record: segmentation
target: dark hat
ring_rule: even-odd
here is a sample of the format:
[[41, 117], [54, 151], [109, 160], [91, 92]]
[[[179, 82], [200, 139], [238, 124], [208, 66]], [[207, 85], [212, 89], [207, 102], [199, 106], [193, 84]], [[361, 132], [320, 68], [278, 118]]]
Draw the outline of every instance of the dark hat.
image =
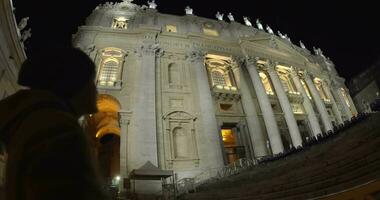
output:
[[22, 65], [18, 77], [18, 84], [29, 87], [33, 89], [42, 89], [51, 91], [59, 96], [67, 98], [73, 96], [83, 88], [90, 80], [94, 78], [95, 72], [95, 65], [93, 62], [85, 53], [78, 49], [70, 47], [62, 47], [58, 48], [50, 48], [33, 53]]

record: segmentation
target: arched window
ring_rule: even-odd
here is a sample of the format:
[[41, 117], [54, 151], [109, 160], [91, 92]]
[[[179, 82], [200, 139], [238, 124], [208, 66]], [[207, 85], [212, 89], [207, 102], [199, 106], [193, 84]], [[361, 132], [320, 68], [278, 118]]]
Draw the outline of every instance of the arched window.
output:
[[323, 82], [319, 79], [314, 79], [314, 83], [318, 91], [321, 98], [326, 101], [329, 101], [329, 99], [324, 90], [323, 86]]
[[121, 77], [122, 67], [124, 60], [124, 54], [121, 49], [111, 48], [107, 48], [102, 52], [98, 76], [97, 83], [100, 86], [117, 86], [117, 84], [121, 82]]
[[285, 91], [290, 93], [294, 93], [297, 92], [294, 86], [292, 81], [287, 74], [283, 73], [284, 72], [279, 72], [279, 77]]
[[171, 63], [168, 67], [168, 78], [169, 84], [178, 85], [180, 82], [180, 77], [179, 77], [180, 75], [178, 66], [174, 63]]
[[273, 91], [270, 81], [267, 75], [263, 72], [259, 72], [259, 75], [263, 84], [264, 87], [267, 94], [271, 94], [272, 95], [274, 94]]
[[343, 97], [345, 102], [348, 107], [351, 107], [350, 104], [349, 100], [347, 96], [346, 91], [342, 88], [339, 89], [342, 91], [340, 91]]
[[227, 90], [236, 91], [237, 89], [234, 80], [233, 75], [231, 72], [231, 61], [229, 57], [221, 56], [220, 55], [208, 54], [206, 57], [205, 63], [207, 67], [207, 73], [208, 71], [210, 85], [214, 88], [216, 88], [219, 90]]
[[300, 79], [302, 80], [300, 80], [303, 87], [309, 99], [312, 99], [311, 94], [308, 87], [307, 86], [304, 80]]
[[226, 82], [224, 74], [221, 70], [213, 70], [212, 69], [211, 74], [213, 85], [220, 85], [225, 86], [227, 85]]

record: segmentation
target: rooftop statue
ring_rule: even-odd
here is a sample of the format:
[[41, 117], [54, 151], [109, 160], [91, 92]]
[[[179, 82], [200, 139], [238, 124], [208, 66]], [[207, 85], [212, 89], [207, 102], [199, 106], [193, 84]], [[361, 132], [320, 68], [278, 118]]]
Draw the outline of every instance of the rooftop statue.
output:
[[302, 49], [306, 49], [306, 48], [302, 41], [300, 39], [299, 44], [300, 42], [300, 46]]
[[259, 19], [257, 19], [256, 22], [257, 28], [261, 30], [265, 30], [264, 29]]
[[24, 42], [31, 37], [32, 33], [31, 32], [31, 28], [29, 28], [29, 29], [23, 32], [21, 36], [21, 42]]
[[228, 17], [228, 18], [231, 22], [234, 21], [235, 21], [233, 16], [230, 12], [227, 17]]
[[269, 25], [266, 25], [266, 29], [268, 33], [273, 34], [274, 34], [273, 30], [271, 29]]
[[223, 21], [223, 18], [224, 14], [222, 14], [218, 11], [216, 14], [216, 18], [221, 21]]
[[285, 35], [284, 35], [279, 31], [277, 31], [278, 36], [283, 39], [287, 39]]
[[186, 14], [189, 15], [193, 15], [193, 9], [188, 6], [186, 6], [185, 11]]
[[319, 55], [320, 56], [325, 57], [323, 54], [322, 50], [319, 48], [315, 48], [313, 45], [313, 50], [315, 54], [315, 55]]
[[21, 19], [18, 25], [18, 28], [21, 32], [27, 25], [27, 23], [29, 19], [29, 17], [25, 17]]
[[243, 17], [244, 21], [246, 26], [252, 26], [252, 23], [249, 21], [248, 17]]
[[157, 5], [155, 2], [155, 0], [151, 0], [153, 1], [148, 1], [149, 8], [154, 9], [156, 9]]
[[286, 41], [287, 39], [290, 43], [291, 41], [290, 37], [286, 34], [284, 34]]
[[112, 9], [116, 8], [129, 9], [133, 9], [137, 10], [139, 7], [138, 5], [131, 3], [134, 1], [132, 0], [123, 0], [123, 1], [119, 3], [107, 2], [103, 3], [105, 4], [99, 4], [95, 9], [95, 10], [104, 9]]

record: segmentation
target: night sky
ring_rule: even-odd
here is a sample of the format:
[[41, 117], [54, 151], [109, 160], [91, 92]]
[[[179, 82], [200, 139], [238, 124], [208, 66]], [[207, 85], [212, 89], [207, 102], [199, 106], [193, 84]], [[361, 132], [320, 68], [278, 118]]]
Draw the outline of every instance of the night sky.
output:
[[[375, 2], [353, 1], [302, 1], [294, 0], [284, 1], [276, 0], [246, 1], [187, 0], [156, 0], [158, 12], [179, 15], [183, 15], [186, 4], [193, 8], [195, 15], [215, 19], [215, 13], [219, 11], [225, 14], [226, 22], [228, 11], [233, 14], [237, 22], [243, 23], [242, 16], [248, 16], [253, 23], [258, 17], [263, 25], [268, 24], [275, 32], [279, 31], [288, 34], [295, 45], [300, 39], [310, 51], [313, 46], [321, 48], [325, 55], [331, 59], [335, 64], [339, 74], [347, 79], [364, 70], [380, 58], [380, 32], [379, 27], [380, 17]], [[22, 17], [31, 16], [27, 28], [32, 27], [32, 38], [26, 42], [28, 55], [35, 49], [40, 49], [47, 45], [55, 46], [69, 44], [71, 36], [76, 32], [76, 27], [84, 23], [84, 20], [99, 3], [104, 3], [104, 0], [67, 0], [59, 1], [37, 0], [14, 0], [15, 12], [18, 22]], [[133, 2], [139, 5], [146, 4], [146, 1], [137, 0]]]

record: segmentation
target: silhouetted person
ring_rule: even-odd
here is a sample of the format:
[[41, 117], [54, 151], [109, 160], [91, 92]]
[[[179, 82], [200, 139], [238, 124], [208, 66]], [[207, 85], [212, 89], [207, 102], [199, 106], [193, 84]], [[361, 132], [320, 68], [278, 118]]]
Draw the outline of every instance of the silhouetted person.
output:
[[5, 143], [8, 156], [6, 168], [5, 194], [7, 200], [43, 200], [47, 199], [51, 200], [62, 199], [66, 200], [79, 199], [104, 199], [97, 171], [93, 162], [88, 139], [78, 122], [79, 116], [96, 112], [96, 87], [94, 82], [95, 74], [95, 65], [86, 54], [77, 49], [72, 48], [46, 49], [46, 50], [33, 55], [24, 62], [21, 68], [18, 79], [18, 84], [30, 88], [21, 90], [0, 102], [0, 140]]

